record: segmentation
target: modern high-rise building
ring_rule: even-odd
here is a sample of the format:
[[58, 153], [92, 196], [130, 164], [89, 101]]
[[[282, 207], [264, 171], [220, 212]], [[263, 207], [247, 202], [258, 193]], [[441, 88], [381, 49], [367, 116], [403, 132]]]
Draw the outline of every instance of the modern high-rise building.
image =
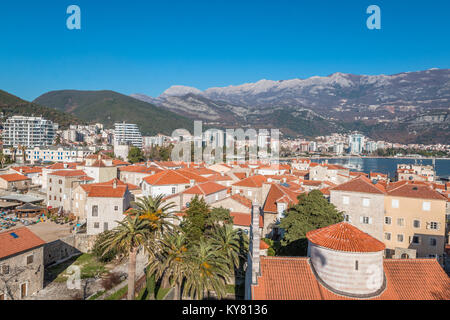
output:
[[4, 128], [3, 133], [3, 142], [4, 146], [11, 146], [16, 147], [20, 146], [31, 147], [45, 146], [52, 145], [55, 136], [55, 132], [57, 129], [57, 124], [55, 124], [51, 121], [40, 117], [12, 116], [6, 120], [3, 125]]
[[364, 145], [365, 138], [363, 135], [359, 134], [353, 134], [349, 136], [350, 153], [353, 154], [358, 154], [362, 153]]
[[131, 124], [123, 122], [124, 123], [115, 123], [115, 128], [114, 141], [115, 145], [126, 144], [130, 144], [141, 149], [143, 145], [143, 139], [138, 127], [136, 124]]

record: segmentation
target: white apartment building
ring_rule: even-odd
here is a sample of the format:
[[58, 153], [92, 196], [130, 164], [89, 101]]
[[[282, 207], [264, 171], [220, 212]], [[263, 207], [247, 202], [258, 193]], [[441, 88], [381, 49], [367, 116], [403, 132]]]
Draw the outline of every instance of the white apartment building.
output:
[[[25, 151], [26, 155], [26, 159], [29, 163], [33, 164], [37, 162], [45, 162], [64, 163], [81, 162], [87, 157], [95, 152], [95, 148], [85, 148], [81, 147], [77, 148], [51, 147], [33, 147], [35, 148], [30, 148]], [[11, 152], [9, 150], [5, 150], [5, 154], [9, 154]]]
[[142, 148], [143, 142], [142, 136], [137, 125], [135, 124], [131, 124], [123, 122], [124, 123], [115, 123], [115, 127], [114, 142], [115, 145], [126, 144], [130, 144], [138, 148]]
[[7, 119], [3, 125], [4, 128], [3, 133], [3, 140], [4, 146], [11, 146], [15, 147], [22, 146], [31, 147], [52, 145], [58, 125], [49, 120], [39, 117], [14, 116]]

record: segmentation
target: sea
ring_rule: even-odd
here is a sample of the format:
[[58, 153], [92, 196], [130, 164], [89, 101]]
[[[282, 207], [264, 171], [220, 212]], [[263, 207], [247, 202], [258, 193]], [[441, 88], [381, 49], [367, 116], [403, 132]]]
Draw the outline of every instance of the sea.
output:
[[[377, 172], [388, 174], [390, 177], [394, 177], [397, 168], [397, 164], [414, 164], [433, 165], [433, 159], [422, 159], [400, 158], [372, 158], [366, 157], [362, 158], [350, 157], [348, 158], [313, 158], [312, 161], [321, 163], [327, 160], [331, 164], [335, 164], [352, 167], [352, 171], [361, 171], [366, 173]], [[435, 159], [435, 165], [436, 175], [441, 178], [450, 178], [450, 159]]]

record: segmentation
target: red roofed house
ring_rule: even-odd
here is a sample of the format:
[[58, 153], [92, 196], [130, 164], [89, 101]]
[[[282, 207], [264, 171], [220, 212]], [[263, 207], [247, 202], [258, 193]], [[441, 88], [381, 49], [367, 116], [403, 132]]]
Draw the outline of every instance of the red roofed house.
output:
[[181, 169], [177, 170], [165, 170], [155, 174], [147, 177], [143, 179], [142, 185], [143, 195], [148, 196], [150, 195], [154, 197], [161, 195], [167, 196], [179, 193], [193, 186], [198, 183], [208, 182], [208, 179], [192, 172]]
[[384, 187], [377, 183], [375, 184], [370, 180], [364, 176], [359, 177], [329, 189], [330, 195], [330, 202], [336, 206], [338, 210], [343, 211], [345, 216], [345, 220], [365, 232], [383, 242], [384, 209], [385, 193]]
[[133, 184], [139, 186], [141, 186], [143, 179], [148, 176], [164, 171], [154, 166], [148, 167], [144, 165], [130, 165], [132, 166], [120, 167], [119, 170], [119, 177], [121, 181]]
[[264, 194], [263, 189], [263, 185], [267, 180], [266, 176], [260, 175], [253, 175], [235, 183], [232, 186], [232, 194], [242, 194], [242, 195], [256, 203], [261, 204], [264, 202], [266, 194]]
[[434, 257], [443, 265], [443, 259], [444, 249], [446, 242], [446, 210], [447, 198], [429, 186], [421, 183], [408, 183], [396, 183], [388, 186], [387, 193], [385, 200], [385, 208], [384, 239], [387, 249], [387, 257], [394, 257], [427, 258]]
[[9, 173], [18, 173], [26, 176], [32, 180], [32, 184], [37, 186], [42, 185], [42, 167], [34, 167], [23, 166], [19, 167], [11, 167], [9, 171]]
[[214, 182], [209, 181], [207, 182], [199, 183], [179, 193], [174, 195], [168, 196], [167, 203], [173, 202], [175, 206], [172, 211], [181, 211], [185, 208], [187, 208], [192, 199], [196, 196], [205, 199], [206, 204], [210, 204], [216, 201], [220, 201], [226, 197], [228, 188], [222, 185], [218, 184]]
[[385, 245], [381, 242], [348, 223], [343, 222], [307, 233], [308, 243], [308, 257], [259, 257], [259, 239], [254, 240], [251, 247], [252, 255], [248, 262], [248, 271], [246, 279], [246, 298], [254, 300], [350, 300], [361, 299], [398, 300], [450, 300], [450, 280], [444, 271], [434, 259], [411, 260], [383, 259], [383, 253]]
[[73, 197], [73, 212], [80, 223], [87, 222], [87, 235], [94, 235], [112, 229], [117, 226], [117, 221], [122, 221], [124, 217], [124, 212], [130, 208], [130, 205], [134, 198], [129, 189], [133, 185], [129, 185], [117, 179], [102, 183], [80, 185], [74, 190]]
[[63, 170], [51, 172], [47, 176], [47, 205], [56, 208], [61, 208], [65, 211], [70, 212], [72, 211], [72, 193], [75, 188], [80, 184], [84, 184], [92, 182], [93, 179], [87, 176], [83, 170]]
[[284, 217], [284, 214], [291, 204], [295, 204], [298, 203], [297, 197], [300, 195], [300, 192], [295, 192], [284, 186], [272, 182], [263, 207], [264, 227], [262, 235], [273, 239], [278, 240], [281, 235], [278, 228], [276, 226], [280, 219]]
[[235, 194], [221, 200], [216, 201], [211, 204], [211, 207], [215, 208], [219, 208], [222, 207], [231, 211], [229, 212], [238, 212], [250, 214], [251, 213], [252, 205], [252, 201], [249, 199], [240, 194]]
[[106, 155], [100, 154], [96, 155], [88, 156], [85, 161], [84, 171], [85, 171], [87, 175], [93, 178], [95, 183], [99, 183], [109, 181], [112, 179], [117, 178], [118, 169], [113, 163], [113, 159]]
[[45, 242], [26, 227], [22, 227], [14, 230], [0, 233], [0, 300], [21, 300], [37, 292], [43, 288], [44, 278], [44, 246]]
[[20, 190], [24, 190], [28, 189], [31, 185], [31, 179], [24, 175], [16, 173], [12, 173], [14, 174], [8, 174], [0, 175], [0, 189], [7, 190], [11, 190], [15, 189]]

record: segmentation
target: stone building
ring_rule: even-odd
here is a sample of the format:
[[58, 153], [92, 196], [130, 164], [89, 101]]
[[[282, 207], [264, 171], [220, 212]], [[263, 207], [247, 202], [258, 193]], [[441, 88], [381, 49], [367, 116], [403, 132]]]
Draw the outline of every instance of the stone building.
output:
[[11, 231], [0, 233], [0, 300], [21, 300], [37, 292], [43, 288], [44, 272], [44, 248], [45, 242], [26, 227], [22, 227]]
[[15, 173], [11, 174], [8, 174], [0, 175], [0, 189], [7, 190], [24, 190], [28, 189], [31, 185], [32, 180], [26, 176], [21, 174]]
[[365, 232], [383, 242], [384, 203], [385, 199], [385, 189], [381, 184], [373, 182], [364, 176], [360, 176], [350, 181], [329, 189], [330, 193], [330, 202], [335, 205], [337, 209], [344, 212], [345, 220]]

